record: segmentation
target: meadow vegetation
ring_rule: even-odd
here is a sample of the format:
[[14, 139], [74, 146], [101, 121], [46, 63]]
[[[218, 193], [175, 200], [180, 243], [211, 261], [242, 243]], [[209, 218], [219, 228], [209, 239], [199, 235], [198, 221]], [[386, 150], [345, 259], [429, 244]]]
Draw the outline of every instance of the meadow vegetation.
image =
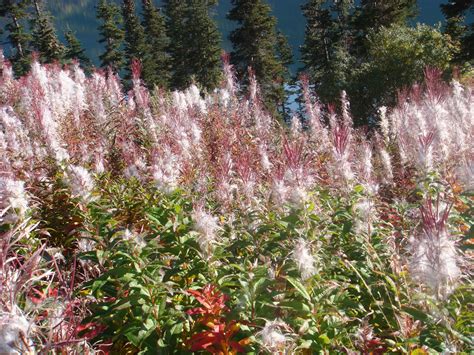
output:
[[230, 65], [225, 63], [221, 87], [206, 95], [193, 85], [183, 91], [148, 90], [140, 80], [140, 63], [132, 61], [132, 88], [126, 94], [117, 75], [110, 71], [96, 71], [87, 77], [78, 65], [32, 64], [29, 74], [16, 79], [8, 61], [2, 59], [0, 85], [0, 353], [74, 353], [157, 354], [202, 352], [215, 354], [260, 353], [283, 354], [354, 353], [469, 353], [473, 348], [472, 288], [474, 109], [473, 86], [443, 82], [437, 70], [426, 70], [426, 81], [400, 93], [394, 109], [379, 108], [379, 125], [373, 129], [353, 127], [349, 100], [343, 92], [339, 107], [322, 105], [303, 79], [304, 113], [293, 118], [288, 128], [265, 111], [256, 79], [249, 76], [248, 95], [242, 96]]

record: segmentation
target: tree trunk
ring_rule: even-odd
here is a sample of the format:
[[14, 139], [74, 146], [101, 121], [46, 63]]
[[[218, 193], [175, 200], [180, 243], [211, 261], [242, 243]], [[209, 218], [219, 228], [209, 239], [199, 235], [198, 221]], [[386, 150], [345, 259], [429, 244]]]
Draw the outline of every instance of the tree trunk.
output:
[[[15, 45], [20, 56], [21, 57], [25, 56], [24, 55], [23, 49], [21, 43], [18, 41]], [[14, 24], [14, 25], [18, 32], [20, 30], [20, 26], [18, 20], [16, 16], [12, 15], [12, 20]]]

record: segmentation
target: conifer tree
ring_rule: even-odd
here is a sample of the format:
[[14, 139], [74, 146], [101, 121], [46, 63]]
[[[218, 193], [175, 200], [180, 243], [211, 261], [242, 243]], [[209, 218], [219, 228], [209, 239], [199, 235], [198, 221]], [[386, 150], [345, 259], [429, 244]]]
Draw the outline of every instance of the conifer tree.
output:
[[39, 60], [43, 63], [49, 63], [62, 60], [65, 50], [65, 48], [58, 38], [50, 15], [47, 11], [44, 10], [38, 0], [34, 0], [36, 18], [33, 21], [33, 44], [35, 49], [39, 55]]
[[287, 37], [279, 30], [277, 33], [277, 55], [280, 61], [283, 65], [285, 70], [284, 73], [284, 82], [288, 84], [284, 86], [285, 96], [285, 100], [282, 101], [280, 110], [286, 120], [291, 119], [291, 112], [290, 108], [286, 104], [286, 98], [288, 98], [295, 93], [294, 89], [289, 84], [294, 80], [291, 76], [290, 67], [294, 62], [292, 49], [289, 44]]
[[361, 0], [360, 4], [357, 9], [353, 17], [354, 37], [353, 52], [360, 56], [365, 56], [367, 48], [366, 37], [372, 32], [377, 31], [382, 27], [389, 27], [393, 25], [406, 25], [409, 19], [414, 18], [417, 14], [417, 0]]
[[[369, 52], [373, 46], [368, 39], [374, 36], [381, 31], [394, 26], [401, 29], [407, 27], [408, 21], [417, 15], [417, 0], [362, 0], [357, 7], [353, 16], [353, 37], [351, 49], [351, 53], [355, 58], [355, 68], [352, 72], [351, 85], [346, 89], [352, 101], [352, 111], [360, 123], [367, 123], [370, 116], [373, 120], [376, 114], [376, 110], [373, 103], [380, 102], [379, 97], [385, 96], [385, 93], [374, 89], [378, 84], [387, 80], [383, 75], [373, 70], [373, 54]], [[388, 85], [383, 86], [389, 92]], [[390, 94], [396, 92], [392, 90]], [[401, 89], [401, 80], [400, 85], [399, 89]]]
[[288, 74], [290, 73], [289, 66], [293, 64], [294, 64], [293, 54], [291, 46], [289, 44], [288, 39], [281, 31], [277, 31], [277, 55], [281, 62], [284, 66], [287, 73]]
[[149, 53], [148, 63], [144, 63], [143, 72], [149, 83], [152, 86], [156, 85], [163, 88], [168, 88], [170, 77], [170, 70], [169, 57], [166, 51], [169, 41], [166, 32], [165, 20], [160, 11], [153, 4], [151, 0], [142, 0], [143, 12], [143, 20], [142, 25], [145, 31], [146, 41], [149, 47], [148, 53]]
[[367, 108], [372, 107], [376, 96], [380, 94], [369, 88], [383, 78], [374, 77], [374, 72], [368, 69], [372, 64], [368, 38], [387, 26], [404, 26], [416, 13], [416, 0], [362, 0], [358, 2], [351, 0], [309, 0], [302, 8], [307, 21], [304, 44], [301, 51], [304, 69], [308, 74], [320, 98], [323, 103], [338, 103], [342, 90], [347, 91], [353, 103], [352, 110], [360, 124], [366, 123], [369, 115], [374, 113]]
[[12, 63], [15, 74], [19, 76], [26, 74], [29, 70], [31, 59], [31, 51], [29, 45], [31, 38], [31, 36], [29, 32], [25, 30], [24, 22], [28, 16], [28, 8], [31, 4], [31, 0], [21, 0], [17, 1], [13, 0], [3, 0], [0, 4], [0, 16], [6, 19], [6, 23], [5, 28], [8, 33], [7, 37], [13, 49], [11, 54], [8, 58]]
[[232, 31], [229, 37], [233, 45], [233, 51], [231, 54], [231, 61], [234, 65], [236, 69], [238, 77], [242, 80], [244, 87], [248, 84], [248, 68], [251, 67], [255, 74], [261, 88], [263, 101], [269, 110], [276, 112], [277, 108], [282, 107], [285, 98], [285, 92], [284, 88], [285, 80], [285, 68], [278, 54], [278, 41], [276, 27], [276, 18], [271, 15], [271, 7], [262, 0], [232, 0], [233, 7], [228, 15], [228, 19], [236, 22], [238, 27]]
[[351, 38], [353, 29], [352, 28], [352, 20], [354, 8], [354, 0], [333, 0], [330, 7], [333, 12], [335, 16], [334, 25], [334, 30], [336, 34], [337, 39], [345, 49], [349, 51], [349, 46], [352, 40]]
[[355, 59], [350, 55], [351, 32], [350, 24], [352, 9], [352, 2], [347, 0], [343, 1], [325, 0], [310, 0], [301, 8], [307, 20], [304, 43], [301, 49], [302, 56], [303, 70], [309, 75], [311, 84], [315, 85], [319, 98], [325, 103], [338, 103], [341, 91], [348, 89], [352, 69], [351, 65]]
[[461, 46], [461, 51], [456, 59], [460, 62], [467, 60], [472, 61], [474, 60], [474, 22], [468, 25], [465, 24], [466, 15], [470, 12], [474, 12], [474, 0], [452, 0], [445, 4], [441, 4], [441, 9], [447, 20], [446, 28], [445, 29], [446, 33], [450, 35], [454, 41], [458, 41]]
[[78, 60], [81, 66], [86, 72], [90, 72], [92, 65], [91, 61], [86, 54], [84, 49], [72, 30], [68, 29], [65, 33], [66, 47], [64, 58], [66, 60]]
[[171, 56], [172, 77], [171, 82], [171, 88], [184, 89], [194, 81], [205, 89], [211, 90], [219, 84], [221, 71], [220, 54], [221, 56], [220, 35], [217, 26], [212, 16], [212, 11], [216, 4], [216, 0], [165, 0], [165, 9], [167, 20], [168, 35], [170, 39], [168, 50]]
[[332, 54], [331, 45], [334, 40], [332, 30], [333, 22], [330, 9], [324, 6], [326, 0], [310, 0], [302, 6], [302, 10], [307, 22], [305, 33], [304, 43], [301, 49], [302, 57], [302, 61], [304, 65], [304, 70], [313, 78], [320, 76], [320, 72], [327, 66], [331, 59]]
[[169, 43], [167, 51], [170, 55], [170, 62], [172, 70], [170, 85], [171, 89], [182, 89], [187, 87], [191, 82], [191, 70], [192, 66], [191, 49], [188, 45], [189, 41], [187, 37], [188, 30], [187, 7], [188, 7], [187, 0], [164, 0], [164, 6], [166, 21], [167, 34], [169, 38]]
[[[133, 60], [136, 59], [140, 60], [143, 68], [146, 68], [148, 64], [149, 48], [146, 43], [144, 30], [136, 13], [134, 0], [123, 0], [122, 11], [122, 16], [124, 20], [125, 40], [125, 47], [124, 45], [127, 71], [126, 79], [131, 79], [131, 65]], [[149, 78], [146, 77], [147, 70], [142, 73], [145, 82], [149, 84]]]
[[100, 0], [97, 6], [97, 17], [101, 22], [99, 29], [100, 37], [99, 42], [105, 44], [105, 51], [98, 57], [101, 61], [101, 67], [110, 67], [113, 71], [118, 72], [123, 68], [125, 62], [122, 47], [124, 37], [124, 33], [121, 28], [122, 20], [119, 7], [107, 0]]
[[217, 4], [217, 0], [190, 0], [190, 6], [188, 7], [189, 29], [190, 33], [189, 42], [191, 49], [191, 58], [194, 58], [193, 65], [193, 76], [197, 83], [207, 90], [211, 90], [219, 85], [221, 77], [221, 56], [222, 52], [221, 43], [221, 36], [216, 23], [213, 17], [213, 12]]
[[381, 26], [388, 27], [392, 25], [401, 25], [406, 24], [407, 20], [416, 16], [417, 12], [417, 7], [416, 0], [386, 0], [382, 1], [378, 0], [361, 0], [359, 11], [360, 23], [363, 25], [362, 28], [369, 29], [367, 28], [377, 29], [381, 27]]

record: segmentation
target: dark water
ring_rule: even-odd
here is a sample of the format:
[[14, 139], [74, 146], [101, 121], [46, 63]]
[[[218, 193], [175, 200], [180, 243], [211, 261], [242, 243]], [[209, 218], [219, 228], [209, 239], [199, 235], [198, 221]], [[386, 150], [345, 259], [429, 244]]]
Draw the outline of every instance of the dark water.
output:
[[[97, 29], [98, 25], [95, 15], [95, 6], [98, 0], [44, 0], [54, 16], [57, 28], [60, 35], [68, 28], [74, 30], [91, 58], [96, 64], [98, 56], [102, 50], [101, 45], [97, 42], [98, 36]], [[278, 19], [278, 28], [287, 35], [297, 60], [299, 56], [299, 46], [303, 43], [305, 22], [300, 10], [301, 5], [307, 0], [267, 0], [272, 7], [274, 14]], [[419, 0], [420, 15], [417, 21], [429, 24], [434, 24], [443, 20], [439, 5], [447, 0]], [[221, 0], [216, 10], [216, 17], [223, 36], [223, 48], [229, 52], [231, 48], [226, 36], [233, 26], [225, 18], [226, 14], [230, 8], [230, 0]], [[120, 0], [115, 1], [120, 4]], [[137, 4], [142, 1], [137, 0]], [[159, 0], [154, 1], [159, 4]]]

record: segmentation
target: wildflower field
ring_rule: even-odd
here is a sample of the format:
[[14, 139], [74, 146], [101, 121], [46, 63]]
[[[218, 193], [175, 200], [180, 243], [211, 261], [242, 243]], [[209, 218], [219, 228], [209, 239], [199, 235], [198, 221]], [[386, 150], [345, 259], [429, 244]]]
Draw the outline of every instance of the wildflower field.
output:
[[341, 109], [321, 107], [303, 79], [304, 116], [295, 116], [289, 127], [268, 115], [260, 102], [258, 85], [253, 79], [248, 96], [240, 95], [230, 66], [226, 64], [221, 89], [205, 95], [194, 86], [183, 92], [148, 91], [139, 81], [140, 65], [134, 62], [133, 88], [125, 94], [118, 77], [109, 72], [96, 72], [87, 78], [78, 66], [64, 67], [34, 63], [28, 75], [15, 80], [9, 63], [2, 60], [0, 84], [0, 353], [127, 354], [211, 353], [216, 354], [293, 354], [470, 353], [473, 349], [473, 290], [472, 277], [474, 158], [474, 100], [472, 86], [441, 81], [437, 71], [426, 71], [426, 82], [400, 93], [396, 109], [380, 109], [380, 122], [375, 129], [353, 128], [349, 100], [342, 94]]

